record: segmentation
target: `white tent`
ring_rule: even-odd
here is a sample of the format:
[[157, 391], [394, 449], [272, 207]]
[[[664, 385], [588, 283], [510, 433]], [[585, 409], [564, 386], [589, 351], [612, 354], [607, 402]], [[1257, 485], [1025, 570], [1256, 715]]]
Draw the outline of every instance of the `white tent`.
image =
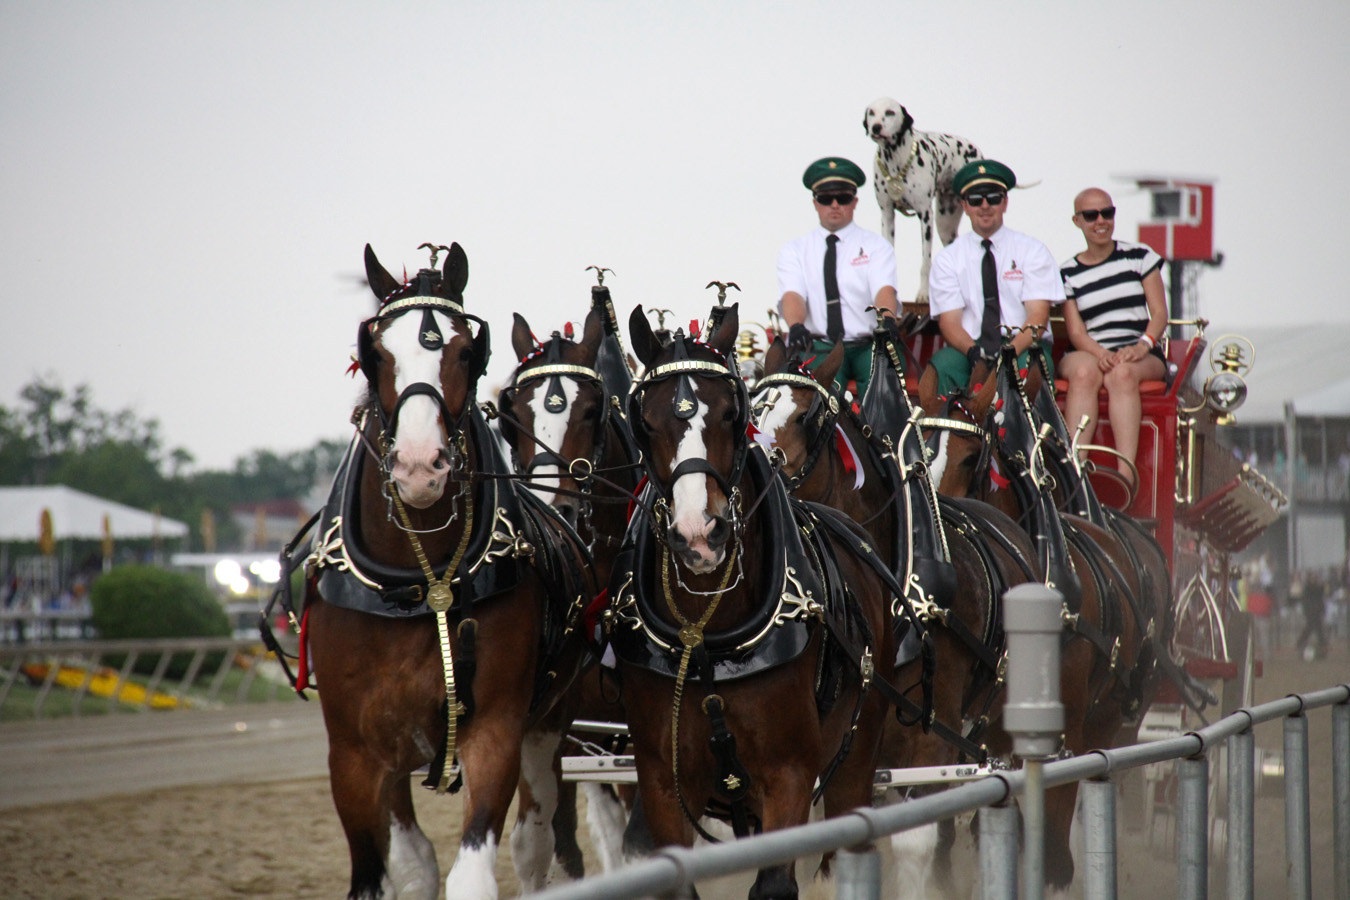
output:
[[107, 515], [113, 539], [180, 538], [188, 534], [188, 525], [113, 501], [97, 497], [63, 485], [48, 486], [0, 486], [0, 542], [37, 542], [42, 511], [46, 509], [50, 511], [55, 540], [74, 539], [100, 540], [103, 536], [103, 518]]

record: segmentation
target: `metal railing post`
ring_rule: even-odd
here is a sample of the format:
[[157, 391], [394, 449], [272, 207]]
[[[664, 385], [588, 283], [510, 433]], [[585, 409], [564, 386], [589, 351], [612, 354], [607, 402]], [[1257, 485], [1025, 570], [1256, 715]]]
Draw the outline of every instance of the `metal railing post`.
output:
[[1116, 785], [1109, 778], [1085, 780], [1080, 786], [1085, 850], [1084, 857], [1084, 883], [1086, 900], [1115, 900], [1117, 893], [1117, 861], [1115, 795]]
[[1208, 887], [1208, 850], [1209, 830], [1208, 807], [1208, 760], [1202, 752], [1199, 756], [1180, 760], [1178, 766], [1178, 812], [1177, 821], [1178, 897], [1182, 900], [1206, 900]]
[[1332, 706], [1332, 766], [1333, 770], [1335, 874], [1334, 897], [1338, 900], [1350, 900], [1350, 703], [1339, 703]]
[[1231, 738], [1227, 748], [1228, 763], [1227, 834], [1227, 886], [1229, 900], [1254, 900], [1254, 835], [1255, 745], [1254, 734], [1250, 727]]
[[1017, 853], [1019, 826], [1019, 817], [1017, 807], [1010, 801], [1002, 804], [982, 808], [978, 814], [979, 841], [978, 846], [981, 881], [981, 900], [1017, 900]]
[[880, 896], [881, 863], [879, 854], [874, 846], [866, 850], [841, 849], [836, 855], [835, 862], [836, 900], [879, 900]]
[[1023, 821], [1022, 900], [1041, 900], [1044, 892], [1044, 799], [1043, 760], [1059, 751], [1063, 741], [1064, 714], [1060, 696], [1060, 642], [1063, 630], [1063, 598], [1061, 593], [1040, 583], [1026, 583], [1012, 588], [1004, 594], [1004, 624], [1008, 648], [1008, 674], [1003, 726], [1013, 738], [1013, 752], [1024, 761], [1025, 789], [1022, 799]]
[[1285, 813], [1288, 897], [1292, 900], [1311, 900], [1311, 864], [1307, 718], [1302, 712], [1284, 718]]

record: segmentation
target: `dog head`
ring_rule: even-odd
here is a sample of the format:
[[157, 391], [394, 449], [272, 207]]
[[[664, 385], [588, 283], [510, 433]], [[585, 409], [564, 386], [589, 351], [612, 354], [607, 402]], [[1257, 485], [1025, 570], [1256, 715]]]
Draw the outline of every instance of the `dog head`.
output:
[[865, 111], [863, 122], [864, 129], [870, 138], [879, 144], [898, 143], [912, 127], [913, 120], [904, 107], [894, 99], [881, 98], [869, 105]]

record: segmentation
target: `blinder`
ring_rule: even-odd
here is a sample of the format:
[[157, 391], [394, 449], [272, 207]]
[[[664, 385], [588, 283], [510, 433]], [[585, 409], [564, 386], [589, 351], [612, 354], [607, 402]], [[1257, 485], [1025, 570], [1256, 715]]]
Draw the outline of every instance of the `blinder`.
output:
[[836, 393], [802, 371], [794, 372], [781, 372], [763, 377], [756, 384], [756, 396], [775, 387], [795, 387], [808, 388], [813, 391], [811, 403], [807, 408], [804, 419], [807, 429], [807, 449], [803, 466], [800, 471], [789, 479], [790, 485], [795, 486], [808, 476], [829, 444], [833, 435], [835, 423], [841, 407], [840, 399]]
[[[593, 440], [596, 450], [590, 467], [592, 471], [604, 453], [609, 409], [606, 399], [603, 380], [597, 371], [589, 367], [561, 362], [562, 337], [556, 333], [542, 350], [544, 364], [517, 372], [512, 382], [498, 394], [498, 408], [505, 415], [499, 419], [499, 427], [504, 438], [514, 448], [519, 435], [516, 425], [518, 418], [514, 402], [521, 388], [532, 382], [547, 378], [544, 403], [546, 410], [551, 413], [561, 413], [567, 410], [567, 400], [560, 380], [565, 377], [593, 383], [599, 388], [601, 397], [601, 411], [597, 418]], [[530, 469], [545, 464], [554, 464], [561, 470], [570, 471], [571, 465], [556, 452], [559, 448], [548, 448], [536, 454], [530, 465]]]
[[[674, 359], [649, 370], [633, 389], [628, 401], [628, 417], [635, 441], [646, 464], [650, 479], [668, 499], [674, 483], [683, 475], [700, 471], [714, 479], [729, 498], [741, 479], [749, 444], [747, 433], [750, 411], [748, 391], [743, 378], [719, 355], [718, 361], [690, 359], [688, 342], [694, 339], [685, 337], [682, 330], [677, 330], [671, 342]], [[712, 377], [726, 380], [733, 385], [736, 397], [736, 411], [732, 427], [733, 447], [732, 471], [725, 476], [710, 465], [706, 459], [688, 459], [676, 466], [667, 483], [652, 467], [650, 443], [651, 436], [642, 414], [647, 390], [652, 384], [672, 378], [678, 379], [672, 403], [672, 415], [679, 420], [688, 420], [697, 413], [698, 401], [692, 379], [696, 377]]]

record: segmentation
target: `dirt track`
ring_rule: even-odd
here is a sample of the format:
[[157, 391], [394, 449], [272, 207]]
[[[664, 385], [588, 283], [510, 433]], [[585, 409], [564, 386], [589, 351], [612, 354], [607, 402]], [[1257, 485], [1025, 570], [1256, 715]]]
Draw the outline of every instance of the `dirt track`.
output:
[[[4, 872], [3, 896], [17, 900], [79, 900], [137, 898], [216, 900], [342, 897], [347, 887], [347, 851], [323, 775], [325, 749], [316, 704], [268, 711], [239, 725], [228, 715], [171, 714], [167, 736], [153, 734], [150, 726], [127, 728], [127, 716], [105, 722], [0, 725], [0, 872]], [[1330, 715], [1325, 709], [1310, 715], [1314, 896], [1330, 896], [1332, 862], [1330, 744]], [[1257, 682], [1257, 703], [1350, 680], [1350, 648], [1338, 646], [1329, 659], [1306, 665], [1286, 649], [1265, 660], [1265, 676]], [[1139, 835], [1120, 830], [1120, 896], [1156, 898], [1175, 895], [1175, 866]], [[1282, 795], [1262, 793], [1257, 806], [1257, 897], [1286, 896]], [[419, 818], [438, 851], [442, 869], [448, 868], [458, 832], [458, 800], [419, 793]], [[1283, 738], [1277, 722], [1256, 729], [1258, 747], [1279, 749]], [[498, 864], [503, 898], [518, 891], [505, 853]], [[1224, 874], [1222, 858], [1210, 863], [1217, 886]], [[187, 720], [197, 724], [190, 734], [180, 726]]]

